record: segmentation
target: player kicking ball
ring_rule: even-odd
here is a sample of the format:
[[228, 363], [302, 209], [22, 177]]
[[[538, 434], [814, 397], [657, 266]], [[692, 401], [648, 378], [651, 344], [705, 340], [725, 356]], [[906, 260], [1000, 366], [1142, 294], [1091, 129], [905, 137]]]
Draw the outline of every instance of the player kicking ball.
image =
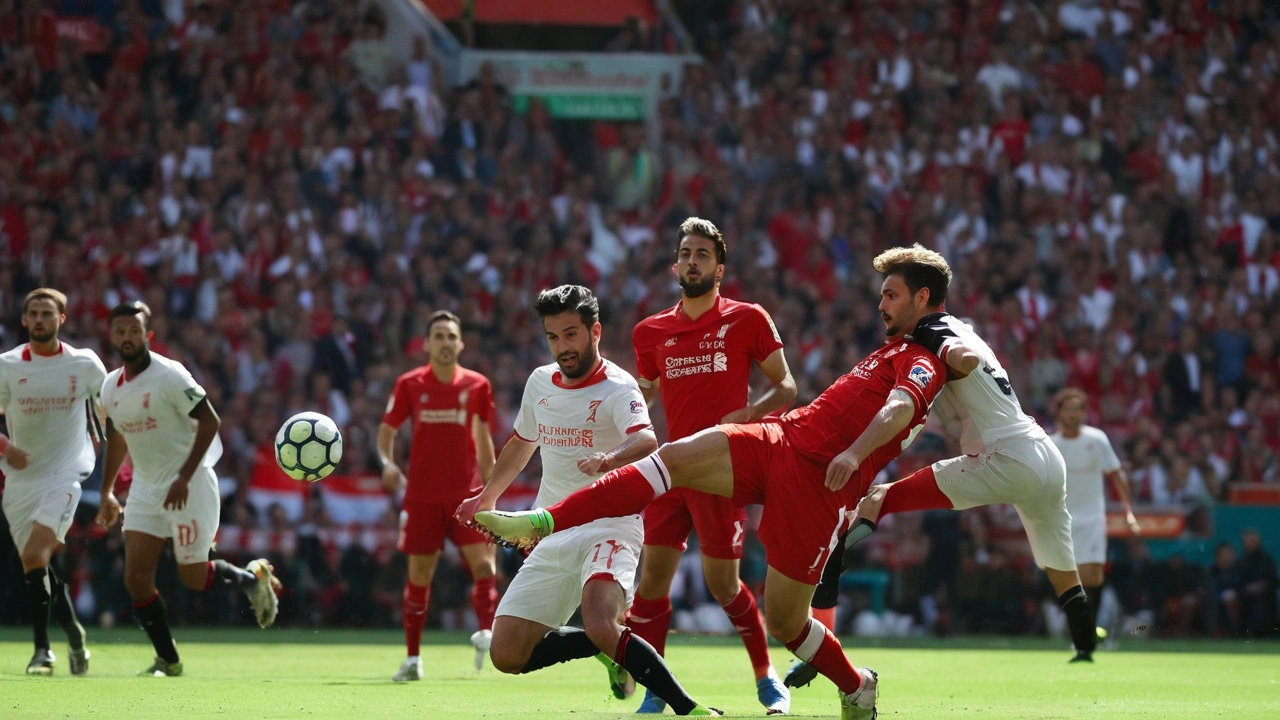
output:
[[649, 457], [604, 475], [592, 485], [551, 506], [520, 513], [483, 512], [475, 520], [506, 540], [550, 539], [603, 518], [635, 514], [674, 487], [688, 487], [734, 499], [735, 504], [763, 503], [759, 537], [767, 552], [768, 568], [764, 592], [765, 624], [771, 635], [837, 685], [843, 720], [871, 720], [877, 716], [878, 675], [868, 668], [856, 668], [848, 659], [834, 634], [809, 613], [811, 599], [826, 559], [837, 544], [848, 514], [879, 472], [907, 446], [924, 425], [929, 405], [945, 383], [945, 366], [925, 348], [902, 338], [921, 318], [943, 305], [951, 277], [948, 267], [908, 259], [882, 268], [881, 310], [888, 342], [867, 356], [807, 406], [791, 411], [774, 421], [749, 424], [721, 424], [665, 446]]
[[[519, 675], [580, 658], [598, 657], [610, 670], [615, 697], [626, 698], [624, 671], [668, 704], [677, 715], [719, 715], [718, 711], [698, 705], [683, 689], [652, 645], [619, 623], [630, 604], [644, 533], [641, 519], [635, 512], [590, 522], [536, 544], [507, 589], [497, 609], [490, 650], [491, 662], [502, 672]], [[538, 450], [541, 454], [543, 473], [537, 504], [555, 503], [608, 470], [649, 454], [658, 446], [644, 399], [633, 376], [599, 356], [600, 329], [598, 301], [587, 287], [566, 285], [542, 292], [534, 303], [555, 363], [537, 368], [527, 380], [513, 436], [502, 450], [482, 493], [459, 507], [458, 518], [470, 522], [478, 510], [490, 510]], [[584, 628], [564, 626], [580, 605]]]
[[167, 622], [167, 606], [155, 586], [155, 571], [168, 538], [172, 538], [179, 577], [185, 588], [203, 592], [217, 587], [238, 588], [247, 594], [260, 627], [268, 627], [276, 618], [279, 583], [266, 559], [254, 560], [242, 569], [222, 560], [208, 560], [219, 523], [220, 499], [214, 466], [223, 451], [218, 435], [220, 420], [201, 387], [182, 364], [149, 351], [151, 310], [144, 303], [133, 301], [116, 306], [109, 314], [110, 339], [125, 364], [107, 375], [101, 397], [106, 413], [107, 446], [98, 522], [105, 529], [115, 525], [123, 509], [111, 490], [127, 452], [133, 460], [133, 479], [123, 525], [125, 544], [125, 583], [137, 619], [155, 647], [156, 659], [141, 675], [178, 676], [184, 670]]
[[97, 457], [89, 433], [91, 416], [96, 428], [99, 395], [106, 369], [92, 350], [74, 348], [58, 340], [59, 330], [65, 320], [66, 296], [58, 290], [39, 287], [24, 298], [22, 322], [29, 334], [29, 342], [0, 355], [0, 407], [5, 408], [7, 426], [14, 442], [0, 441], [6, 477], [3, 508], [14, 543], [19, 551], [25, 577], [35, 650], [25, 672], [30, 675], [52, 675], [56, 660], [47, 634], [51, 618], [58, 621], [68, 637], [70, 673], [77, 676], [87, 673], [90, 653], [85, 644], [85, 632], [76, 617], [68, 586], [53, 565], [55, 553], [64, 542], [81, 495], [80, 483], [91, 474]]

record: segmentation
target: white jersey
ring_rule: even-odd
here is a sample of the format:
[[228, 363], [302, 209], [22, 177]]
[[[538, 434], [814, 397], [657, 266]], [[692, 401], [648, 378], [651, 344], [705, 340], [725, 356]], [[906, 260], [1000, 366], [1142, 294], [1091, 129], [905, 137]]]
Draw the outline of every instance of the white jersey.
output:
[[[198, 422], [188, 414], [206, 397], [206, 393], [182, 364], [152, 352], [150, 365], [137, 376], [126, 380], [122, 368], [112, 371], [105, 380], [102, 393], [103, 406], [116, 431], [125, 437], [133, 464], [133, 482], [128, 503], [142, 502], [157, 505], [161, 504], [194, 444]], [[202, 461], [202, 467], [213, 467], [222, 455], [222, 442], [215, 436]]]
[[1025, 414], [1004, 369], [992, 349], [965, 323], [950, 315], [944, 315], [932, 326], [935, 347], [925, 346], [944, 361], [947, 349], [958, 342], [980, 356], [980, 366], [964, 378], [947, 382], [935, 401], [933, 410], [958, 419], [961, 427], [960, 439], [962, 451], [968, 455], [981, 455], [997, 451], [997, 443], [1006, 438], [1045, 439], [1047, 435], [1034, 419]]
[[630, 374], [605, 359], [592, 377], [577, 386], [566, 386], [561, 383], [557, 364], [552, 363], [535, 369], [527, 381], [514, 429], [519, 438], [539, 445], [543, 470], [541, 483], [535, 505], [542, 508], [552, 505], [594, 481], [599, 475], [586, 475], [577, 468], [577, 460], [593, 453], [607, 451], [622, 443], [630, 433], [651, 427], [647, 406], [636, 382]]
[[91, 473], [95, 463], [95, 453], [89, 431], [89, 413], [100, 392], [106, 373], [103, 363], [92, 350], [74, 348], [62, 342], [58, 352], [51, 356], [37, 355], [25, 344], [0, 355], [0, 405], [5, 411], [9, 437], [16, 446], [32, 455], [28, 466], [20, 471], [3, 462], [9, 488], [65, 475], [83, 479]]
[[1050, 436], [1064, 458], [1067, 470], [1066, 494], [1068, 510], [1074, 519], [1096, 519], [1105, 516], [1104, 475], [1121, 468], [1121, 463], [1107, 437], [1100, 429], [1082, 424], [1078, 437], [1064, 438], [1060, 431]]

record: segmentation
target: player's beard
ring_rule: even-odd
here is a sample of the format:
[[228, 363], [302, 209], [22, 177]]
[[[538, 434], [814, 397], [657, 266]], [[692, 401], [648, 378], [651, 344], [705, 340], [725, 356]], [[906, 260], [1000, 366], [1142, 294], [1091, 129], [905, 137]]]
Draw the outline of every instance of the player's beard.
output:
[[897, 324], [892, 317], [882, 314], [882, 319], [885, 323], [886, 328], [885, 333], [886, 338], [898, 337], [904, 333], [900, 325]]
[[148, 352], [148, 346], [145, 342], [139, 345], [134, 345], [130, 344], [130, 349], [126, 350], [120, 346], [116, 346], [117, 352], [126, 363], [131, 362], [138, 359]]
[[680, 276], [679, 283], [682, 289], [684, 296], [690, 298], [695, 298], [703, 296], [714, 289], [716, 281], [714, 275], [700, 274], [698, 280], [694, 281], [688, 280], [686, 276]]
[[[589, 345], [583, 353], [563, 353], [556, 358], [558, 364], [562, 375], [569, 379], [577, 379], [583, 377], [594, 368], [598, 359], [598, 354], [593, 347]], [[567, 356], [575, 357], [577, 361], [572, 370], [566, 369], [563, 360]]]
[[33, 328], [29, 328], [28, 333], [31, 341], [39, 343], [49, 343], [57, 337], [57, 329], [39, 330]]

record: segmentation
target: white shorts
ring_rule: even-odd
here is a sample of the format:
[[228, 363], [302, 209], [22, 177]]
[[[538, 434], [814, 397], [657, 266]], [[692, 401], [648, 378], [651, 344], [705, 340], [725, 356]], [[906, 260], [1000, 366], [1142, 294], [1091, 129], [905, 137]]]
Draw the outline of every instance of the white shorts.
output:
[[18, 485], [8, 485], [3, 495], [3, 511], [8, 522], [11, 536], [20, 554], [27, 547], [35, 522], [54, 531], [59, 543], [63, 543], [70, 527], [81, 496], [80, 474], [76, 473], [70, 478], [55, 478], [30, 490]]
[[950, 499], [956, 509], [996, 504], [1013, 504], [1022, 521], [1035, 559], [1039, 567], [1065, 571], [1077, 569], [1072, 546], [1071, 519], [1065, 504], [1066, 465], [1058, 450], [1049, 439], [1010, 439], [1000, 441], [996, 451], [978, 456], [962, 456], [938, 462], [932, 466], [939, 489]]
[[496, 612], [496, 616], [514, 616], [553, 627], [564, 626], [581, 603], [583, 587], [589, 580], [603, 576], [610, 576], [623, 588], [628, 608], [633, 600], [635, 581], [644, 534], [642, 521], [637, 515], [624, 518], [607, 518], [551, 535], [540, 542], [526, 559], [501, 599]]
[[154, 503], [130, 499], [124, 510], [123, 530], [143, 533], [161, 538], [173, 538], [175, 558], [179, 564], [192, 564], [208, 561], [219, 525], [220, 501], [216, 476], [211, 468], [200, 467], [190, 481], [187, 502], [181, 510], [170, 510], [163, 507], [163, 496]]
[[1078, 564], [1105, 564], [1107, 544], [1106, 533], [1106, 521], [1105, 516], [1100, 517], [1072, 516], [1072, 540], [1074, 551], [1074, 555]]

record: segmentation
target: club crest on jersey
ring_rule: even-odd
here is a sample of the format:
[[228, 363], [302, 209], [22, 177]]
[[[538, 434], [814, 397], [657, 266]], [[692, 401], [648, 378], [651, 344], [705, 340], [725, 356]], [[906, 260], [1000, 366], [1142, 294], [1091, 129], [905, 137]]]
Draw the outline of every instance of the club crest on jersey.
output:
[[927, 388], [933, 378], [933, 372], [928, 368], [921, 364], [916, 364], [909, 371], [909, 379], [919, 386], [923, 390]]
[[143, 394], [142, 403], [142, 409], [149, 409], [150, 405], [151, 392], [147, 392]]
[[77, 377], [74, 375], [69, 375], [69, 394], [74, 397], [76, 395], [77, 385]]
[[672, 347], [676, 345], [677, 341], [678, 340], [675, 337], [669, 338], [665, 344], [666, 347]]
[[28, 378], [24, 377], [22, 377], [18, 379], [17, 384], [19, 385], [23, 385], [28, 383]]
[[603, 400], [591, 400], [589, 406], [589, 413], [585, 422], [598, 422], [596, 417], [598, 409], [603, 402]]

